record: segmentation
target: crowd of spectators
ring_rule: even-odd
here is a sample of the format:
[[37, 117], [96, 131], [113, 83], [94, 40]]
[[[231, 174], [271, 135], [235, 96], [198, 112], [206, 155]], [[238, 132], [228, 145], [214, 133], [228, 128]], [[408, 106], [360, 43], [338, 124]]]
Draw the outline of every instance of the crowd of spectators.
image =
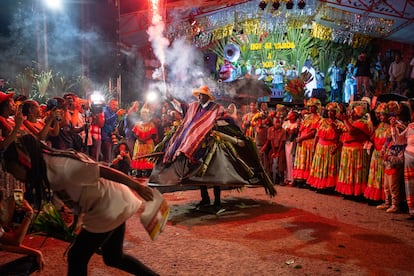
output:
[[310, 98], [303, 109], [293, 109], [278, 103], [275, 109], [260, 109], [255, 101], [250, 103], [250, 112], [246, 113], [242, 121], [242, 129], [257, 142], [262, 163], [276, 185], [288, 185], [301, 188], [308, 188], [321, 193], [340, 195], [347, 199], [365, 202], [392, 213], [409, 211], [409, 219], [414, 219], [413, 191], [410, 160], [412, 132], [412, 100], [399, 102], [393, 101], [372, 103], [370, 98], [366, 97], [359, 101], [355, 101], [348, 105], [331, 102], [323, 106], [317, 98]]
[[[288, 185], [293, 187], [308, 188], [321, 193], [340, 195], [347, 199], [365, 202], [389, 213], [408, 212], [410, 221], [414, 219], [414, 144], [413, 101], [376, 101], [371, 92], [371, 69], [365, 53], [361, 53], [355, 65], [349, 64], [345, 73], [340, 70], [334, 61], [329, 69], [331, 94], [328, 104], [322, 104], [328, 99], [307, 98], [304, 107], [280, 104], [271, 109], [266, 102], [253, 102], [237, 107], [233, 102], [225, 109], [238, 125], [245, 136], [254, 141], [262, 164], [275, 185]], [[4, 79], [0, 78], [0, 150], [4, 151], [10, 144], [15, 143], [17, 137], [29, 134], [56, 150], [70, 149], [87, 154], [92, 159], [135, 177], [149, 177], [154, 166], [151, 157], [155, 147], [165, 135], [181, 123], [184, 114], [172, 100], [163, 103], [135, 102], [122, 109], [116, 97], [98, 105], [73, 93], [66, 93], [60, 97], [49, 98], [44, 104], [6, 89]], [[14, 251], [34, 256], [37, 265], [33, 269], [41, 269], [44, 263], [42, 254], [37, 250], [25, 247], [21, 244], [33, 217], [33, 208], [25, 201], [24, 205], [25, 214], [16, 230], [17, 235], [11, 236], [0, 227], [0, 240], [9, 244]], [[389, 91], [407, 95], [404, 82], [408, 66], [402, 62], [400, 53], [395, 53], [393, 62], [388, 66]], [[0, 189], [0, 203], [7, 206], [6, 197], [11, 195], [11, 190]], [[380, 58], [374, 69], [383, 71]], [[406, 82], [412, 86], [414, 69]], [[2, 223], [10, 217], [2, 213]], [[414, 68], [414, 58], [410, 64]], [[380, 73], [377, 78], [382, 78]]]

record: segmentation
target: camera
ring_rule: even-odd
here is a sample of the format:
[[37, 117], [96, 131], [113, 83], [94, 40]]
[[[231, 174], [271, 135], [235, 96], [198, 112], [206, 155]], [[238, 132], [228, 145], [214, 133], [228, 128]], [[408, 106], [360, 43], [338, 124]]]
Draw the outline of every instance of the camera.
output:
[[92, 103], [91, 106], [91, 110], [92, 114], [99, 114], [103, 112], [103, 109], [104, 105], [102, 104], [96, 104]]
[[118, 145], [118, 137], [116, 133], [112, 133], [111, 136], [111, 140], [113, 145]]
[[14, 193], [13, 193], [15, 204], [18, 206], [23, 206], [24, 200], [24, 194], [22, 189], [14, 189]]
[[58, 101], [57, 100], [52, 98], [53, 99], [49, 99], [46, 104], [46, 110], [48, 111], [57, 109], [58, 105]]
[[46, 111], [49, 111], [57, 109], [64, 109], [66, 106], [64, 99], [59, 97], [55, 97], [53, 98], [48, 100], [46, 104]]

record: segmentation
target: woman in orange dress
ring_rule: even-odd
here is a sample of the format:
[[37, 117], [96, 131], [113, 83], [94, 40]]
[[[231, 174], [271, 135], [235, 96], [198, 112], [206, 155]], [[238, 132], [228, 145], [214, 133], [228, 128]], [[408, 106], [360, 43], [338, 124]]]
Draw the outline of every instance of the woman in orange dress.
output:
[[355, 105], [351, 107], [351, 114], [346, 116], [344, 120], [347, 131], [342, 136], [343, 145], [340, 158], [341, 162], [339, 170], [338, 179], [336, 187], [336, 191], [345, 197], [343, 198], [360, 200], [360, 197], [363, 196], [367, 185], [368, 176], [369, 160], [364, 148], [364, 143], [369, 140], [373, 130], [372, 124], [366, 119], [367, 108], [363, 105]]
[[314, 141], [317, 130], [318, 125], [321, 118], [318, 111], [321, 104], [320, 99], [312, 98], [307, 101], [307, 105], [310, 113], [306, 115], [299, 129], [299, 134], [296, 140], [297, 145], [296, 150], [293, 171], [293, 177], [296, 185], [303, 187], [305, 187], [307, 180], [309, 176], [310, 170], [312, 163], [314, 154], [313, 149]]
[[344, 123], [337, 119], [337, 114], [341, 111], [337, 102], [329, 102], [326, 107], [328, 114], [328, 118], [322, 118], [318, 127], [314, 144], [315, 146], [314, 156], [308, 180], [310, 186], [321, 191], [329, 191], [335, 189], [337, 181], [340, 161], [341, 149], [340, 137], [346, 130]]
[[380, 121], [379, 125], [377, 127], [373, 133], [371, 137], [371, 141], [373, 142], [374, 148], [370, 162], [369, 173], [368, 178], [367, 187], [364, 192], [364, 197], [373, 203], [379, 203], [385, 199], [385, 195], [383, 187], [384, 165], [384, 160], [383, 158], [387, 147], [392, 138], [391, 133], [391, 126], [389, 123], [389, 112], [388, 108], [387, 103], [381, 103], [375, 110], [376, 115]]
[[131, 168], [138, 171], [138, 176], [149, 176], [155, 164], [147, 158], [139, 157], [148, 154], [152, 152], [155, 146], [155, 141], [157, 134], [157, 128], [154, 123], [150, 120], [150, 116], [148, 108], [143, 107], [141, 110], [141, 121], [137, 122], [134, 126], [132, 130], [136, 137], [136, 139], [133, 151], [133, 158], [131, 164]]

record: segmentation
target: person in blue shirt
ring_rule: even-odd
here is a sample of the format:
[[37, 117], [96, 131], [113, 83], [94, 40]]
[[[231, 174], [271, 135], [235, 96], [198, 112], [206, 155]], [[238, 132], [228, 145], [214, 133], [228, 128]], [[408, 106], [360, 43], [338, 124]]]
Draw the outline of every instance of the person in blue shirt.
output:
[[355, 69], [354, 65], [351, 63], [350, 62], [347, 66], [347, 69], [345, 79], [344, 91], [344, 95], [343, 99], [345, 103], [349, 103], [353, 101], [356, 90], [356, 86]]
[[115, 133], [118, 122], [118, 117], [125, 115], [125, 109], [118, 109], [119, 104], [117, 99], [112, 98], [104, 108], [104, 115], [105, 121], [104, 125], [102, 129], [101, 137], [102, 143], [102, 161], [109, 164], [112, 160], [112, 144], [113, 146], [112, 135]]
[[343, 76], [343, 72], [341, 68], [337, 66], [337, 62], [334, 60], [328, 70], [327, 74], [329, 75], [330, 79], [330, 89], [331, 87], [330, 100], [332, 102], [342, 102], [342, 96]]

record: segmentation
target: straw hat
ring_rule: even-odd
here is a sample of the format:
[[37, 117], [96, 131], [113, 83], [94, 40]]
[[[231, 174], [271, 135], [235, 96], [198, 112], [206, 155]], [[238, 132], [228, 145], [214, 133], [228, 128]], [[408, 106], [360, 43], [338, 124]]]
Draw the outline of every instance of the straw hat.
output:
[[214, 96], [211, 93], [210, 89], [206, 86], [201, 86], [201, 87], [196, 89], [192, 91], [192, 94], [196, 97], [197, 97], [201, 94], [207, 95], [208, 96], [210, 100], [214, 100]]

